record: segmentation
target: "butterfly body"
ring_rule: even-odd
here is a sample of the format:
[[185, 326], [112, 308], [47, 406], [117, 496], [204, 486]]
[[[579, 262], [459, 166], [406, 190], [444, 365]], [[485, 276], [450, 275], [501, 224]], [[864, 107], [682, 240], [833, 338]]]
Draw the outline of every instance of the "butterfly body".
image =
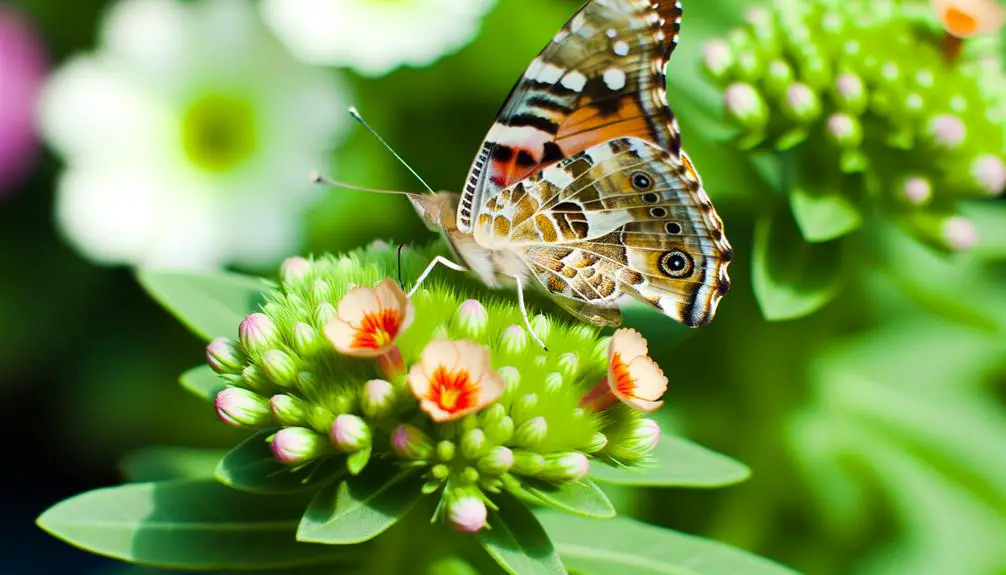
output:
[[642, 301], [690, 327], [708, 324], [730, 285], [726, 270], [732, 255], [721, 221], [704, 190], [699, 175], [681, 147], [677, 123], [666, 101], [665, 66], [677, 41], [682, 8], [677, 0], [591, 0], [575, 14], [532, 62], [507, 99], [474, 160], [461, 195], [445, 192], [411, 199], [429, 227], [441, 231], [455, 253], [480, 280], [492, 287], [536, 285], [575, 316], [602, 326], [621, 323], [620, 307], [630, 300]]

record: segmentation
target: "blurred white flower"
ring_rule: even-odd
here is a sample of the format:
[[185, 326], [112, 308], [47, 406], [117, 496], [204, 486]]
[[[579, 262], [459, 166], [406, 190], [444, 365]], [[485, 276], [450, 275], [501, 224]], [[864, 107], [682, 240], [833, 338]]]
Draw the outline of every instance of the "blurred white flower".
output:
[[252, 5], [240, 0], [205, 0], [195, 3], [172, 0], [123, 0], [112, 8], [104, 22], [97, 52], [75, 58], [60, 69], [45, 88], [41, 104], [42, 131], [50, 144], [65, 157], [67, 167], [58, 184], [57, 219], [65, 235], [86, 255], [98, 262], [168, 267], [211, 267], [230, 262], [255, 266], [272, 263], [298, 249], [304, 212], [319, 195], [306, 176], [312, 169], [329, 163], [327, 150], [346, 130], [343, 95], [332, 74], [297, 63], [266, 31]]
[[470, 42], [477, 32], [481, 18], [494, 6], [495, 0], [263, 0], [262, 7], [264, 18], [278, 37], [299, 57], [311, 63], [350, 67], [365, 75], [383, 75], [402, 65], [426, 66], [444, 55], [455, 52]]

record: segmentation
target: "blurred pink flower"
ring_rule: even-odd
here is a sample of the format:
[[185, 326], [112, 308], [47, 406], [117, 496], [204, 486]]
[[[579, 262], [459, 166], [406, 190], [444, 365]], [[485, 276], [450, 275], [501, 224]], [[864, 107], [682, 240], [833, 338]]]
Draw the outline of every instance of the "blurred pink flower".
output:
[[44, 46], [27, 17], [9, 6], [0, 5], [0, 199], [9, 194], [34, 163], [37, 150], [34, 115], [37, 95], [43, 82], [46, 68], [46, 58]]

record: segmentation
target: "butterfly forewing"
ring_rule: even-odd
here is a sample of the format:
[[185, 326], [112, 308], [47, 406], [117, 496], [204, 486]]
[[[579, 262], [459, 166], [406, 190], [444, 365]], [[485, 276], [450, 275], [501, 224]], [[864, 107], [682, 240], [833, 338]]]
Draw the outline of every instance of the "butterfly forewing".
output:
[[649, 303], [667, 315], [689, 326], [705, 325], [713, 316], [719, 301], [729, 288], [727, 268], [733, 252], [723, 233], [723, 225], [685, 154], [673, 154], [639, 138], [617, 138], [573, 155], [509, 187], [484, 203], [474, 229], [475, 241], [491, 250], [515, 252], [526, 262], [529, 270], [549, 293], [600, 308], [616, 308], [626, 296]]
[[682, 8], [677, 0], [592, 0], [572, 17], [543, 51], [535, 58], [511, 92], [473, 162], [460, 201], [457, 216], [457, 229], [469, 233], [483, 203], [509, 186], [553, 163], [610, 139], [631, 136], [650, 141], [667, 150], [677, 152], [680, 147], [677, 127], [666, 101], [664, 69], [677, 40]]

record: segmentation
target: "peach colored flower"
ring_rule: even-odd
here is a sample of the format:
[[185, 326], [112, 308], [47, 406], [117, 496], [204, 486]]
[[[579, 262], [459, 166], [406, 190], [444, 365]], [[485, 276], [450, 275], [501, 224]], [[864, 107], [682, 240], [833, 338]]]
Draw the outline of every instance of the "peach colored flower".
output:
[[375, 357], [384, 355], [392, 350], [395, 338], [411, 324], [414, 312], [413, 305], [398, 285], [392, 279], [385, 279], [374, 288], [360, 287], [352, 287], [338, 303], [336, 317], [329, 321], [324, 330], [327, 337], [339, 353], [356, 357]]
[[981, 34], [987, 34], [995, 32], [1001, 27], [1006, 19], [1006, 11], [994, 0], [932, 0], [931, 5], [939, 20], [948, 33], [959, 38], [966, 38]]
[[668, 381], [659, 366], [648, 356], [647, 342], [637, 331], [624, 328], [616, 331], [612, 337], [608, 352], [609, 362], [608, 375], [581, 399], [581, 405], [597, 410], [604, 409], [617, 399], [633, 408], [644, 411], [654, 411], [664, 403], [661, 399], [667, 389]]
[[477, 411], [495, 401], [503, 392], [505, 384], [501, 376], [491, 368], [488, 348], [471, 341], [436, 340], [429, 343], [422, 352], [420, 362], [413, 366], [407, 376], [411, 390], [420, 402], [420, 406], [433, 420], [438, 422], [455, 420]]

